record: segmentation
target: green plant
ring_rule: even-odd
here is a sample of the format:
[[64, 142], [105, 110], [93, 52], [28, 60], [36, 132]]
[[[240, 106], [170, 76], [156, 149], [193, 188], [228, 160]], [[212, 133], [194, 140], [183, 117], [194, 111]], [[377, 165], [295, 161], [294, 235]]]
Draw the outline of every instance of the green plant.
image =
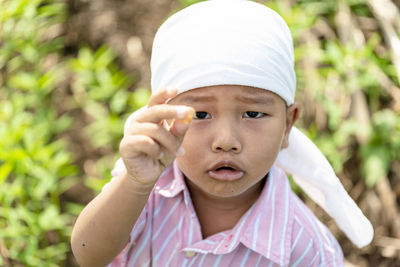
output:
[[375, 113], [372, 118], [372, 124], [373, 130], [370, 138], [367, 144], [360, 149], [360, 154], [363, 160], [362, 170], [368, 186], [372, 186], [378, 182], [381, 179], [386, 177], [390, 168], [391, 162], [400, 159], [400, 115], [388, 109], [384, 109]]
[[[399, 142], [398, 130], [400, 126], [399, 112], [388, 106], [396, 100], [393, 91], [398, 83], [395, 70], [390, 58], [390, 50], [381, 45], [383, 38], [382, 32], [365, 29], [360, 30], [356, 24], [344, 27], [340, 25], [341, 16], [347, 16], [354, 21], [360, 17], [373, 17], [370, 7], [363, 1], [327, 1], [301, 0], [296, 2], [293, 6], [289, 6], [280, 1], [272, 1], [267, 4], [282, 15], [292, 32], [294, 38], [297, 80], [297, 97], [306, 110], [314, 110], [312, 115], [310, 111], [299, 122], [300, 126], [319, 147], [331, 163], [337, 173], [341, 173], [346, 162], [350, 160], [360, 160], [359, 174], [368, 186], [372, 186], [388, 175], [392, 162], [400, 160], [400, 156], [398, 152]], [[354, 34], [363, 35], [363, 39], [356, 41], [352, 38]], [[341, 36], [351, 36], [345, 39]]]
[[64, 261], [69, 250], [68, 242], [73, 215], [62, 211], [59, 196], [66, 188], [69, 179], [75, 175], [77, 170], [72, 163], [72, 155], [66, 151], [66, 143], [56, 138], [57, 134], [64, 130], [70, 125], [71, 119], [66, 116], [59, 116], [53, 102], [54, 92], [63, 75], [62, 68], [57, 64], [47, 64], [49, 57], [60, 52], [63, 42], [62, 38], [47, 38], [48, 31], [64, 21], [65, 5], [61, 1], [25, 0], [15, 0], [11, 1], [1, 0], [0, 5], [0, 153], [0, 233], [0, 245], [1, 249], [0, 266], [57, 266]]
[[86, 180], [86, 185], [98, 192], [110, 177], [110, 171], [118, 155], [118, 146], [123, 134], [123, 130], [124, 124], [127, 118], [132, 112], [145, 105], [150, 95], [150, 91], [145, 89], [138, 89], [133, 92], [126, 90], [132, 83], [132, 79], [127, 75], [121, 71], [115, 63], [115, 56], [111, 50], [107, 46], [103, 46], [93, 52], [89, 47], [84, 47], [80, 49], [77, 57], [69, 60], [69, 67], [73, 74], [74, 80], [71, 86], [76, 107], [82, 110], [86, 116], [87, 124], [83, 129], [84, 136], [95, 150], [105, 150], [109, 153], [96, 163], [96, 177], [90, 176]]

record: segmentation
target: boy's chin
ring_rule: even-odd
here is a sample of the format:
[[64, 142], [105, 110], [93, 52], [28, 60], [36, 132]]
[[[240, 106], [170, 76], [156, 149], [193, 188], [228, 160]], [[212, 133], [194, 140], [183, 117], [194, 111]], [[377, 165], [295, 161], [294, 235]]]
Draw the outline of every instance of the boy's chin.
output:
[[238, 183], [232, 182], [226, 182], [222, 183], [219, 183], [215, 184], [211, 187], [201, 188], [202, 187], [198, 188], [201, 190], [208, 195], [209, 195], [214, 198], [219, 199], [224, 199], [243, 196], [247, 195], [247, 193], [254, 192], [254, 190], [258, 191], [257, 188], [262, 187], [263, 187], [264, 183], [259, 182], [253, 185], [239, 185]]
[[188, 186], [192, 194], [194, 190], [204, 195], [207, 195], [212, 198], [221, 199], [239, 196], [240, 195], [246, 191], [245, 189], [241, 189], [241, 190], [231, 182], [209, 183], [205, 185], [204, 184], [200, 184], [195, 181], [191, 181], [189, 178], [189, 182]]

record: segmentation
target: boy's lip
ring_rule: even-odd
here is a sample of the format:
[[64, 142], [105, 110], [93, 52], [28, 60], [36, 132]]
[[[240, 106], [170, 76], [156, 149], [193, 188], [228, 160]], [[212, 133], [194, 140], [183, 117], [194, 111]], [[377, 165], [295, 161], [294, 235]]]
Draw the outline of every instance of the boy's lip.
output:
[[207, 172], [210, 177], [217, 180], [224, 181], [232, 181], [240, 179], [244, 174], [244, 170], [243, 172], [240, 167], [235, 163], [231, 161], [220, 161], [213, 165]]
[[236, 171], [241, 171], [241, 169], [235, 162], [227, 160], [222, 160], [213, 165], [212, 166], [209, 170], [210, 171], [214, 171], [220, 168], [225, 167], [231, 168], [235, 170]]

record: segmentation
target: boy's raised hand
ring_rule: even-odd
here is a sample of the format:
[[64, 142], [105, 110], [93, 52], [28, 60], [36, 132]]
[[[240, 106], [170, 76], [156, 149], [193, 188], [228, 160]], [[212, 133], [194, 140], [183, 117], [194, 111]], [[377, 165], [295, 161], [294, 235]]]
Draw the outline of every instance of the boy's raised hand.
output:
[[[176, 156], [181, 156], [184, 152], [181, 146], [184, 135], [188, 129], [189, 123], [195, 112], [193, 108], [187, 106], [166, 104], [167, 100], [177, 95], [177, 89], [164, 89], [151, 96], [147, 107], [133, 118], [120, 144], [120, 153], [127, 171], [128, 176], [138, 182], [145, 185], [151, 184], [155, 182], [161, 174], [164, 169], [173, 161]], [[169, 127], [165, 120], [172, 121], [171, 127]]]

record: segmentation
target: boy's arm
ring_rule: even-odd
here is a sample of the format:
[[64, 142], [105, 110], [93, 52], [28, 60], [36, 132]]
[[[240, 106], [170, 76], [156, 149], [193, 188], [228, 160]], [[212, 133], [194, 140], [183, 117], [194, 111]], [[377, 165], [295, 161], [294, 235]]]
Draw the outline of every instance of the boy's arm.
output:
[[154, 184], [152, 183], [145, 185], [136, 182], [128, 176], [128, 172], [124, 172], [121, 176], [107, 186], [107, 188], [88, 204], [79, 216], [74, 228], [71, 239], [72, 250], [76, 259], [81, 266], [104, 266], [111, 262], [126, 245], [129, 240], [129, 236], [132, 229], [147, 201]]
[[[166, 101], [177, 94], [177, 90], [165, 90], [157, 93], [150, 98], [148, 106], [143, 112], [137, 114], [130, 124], [128, 129], [125, 133], [120, 145], [120, 152], [126, 171], [111, 183], [94, 199], [86, 206], [76, 221], [71, 238], [71, 244], [74, 255], [81, 266], [103, 266], [109, 263], [122, 250], [129, 240], [129, 235], [147, 201], [152, 188], [163, 171], [174, 159], [182, 153], [180, 146], [184, 135], [188, 128], [188, 124], [185, 119], [194, 115], [194, 111], [191, 107], [166, 105]], [[170, 128], [165, 126], [164, 120], [170, 120], [175, 121]]]

